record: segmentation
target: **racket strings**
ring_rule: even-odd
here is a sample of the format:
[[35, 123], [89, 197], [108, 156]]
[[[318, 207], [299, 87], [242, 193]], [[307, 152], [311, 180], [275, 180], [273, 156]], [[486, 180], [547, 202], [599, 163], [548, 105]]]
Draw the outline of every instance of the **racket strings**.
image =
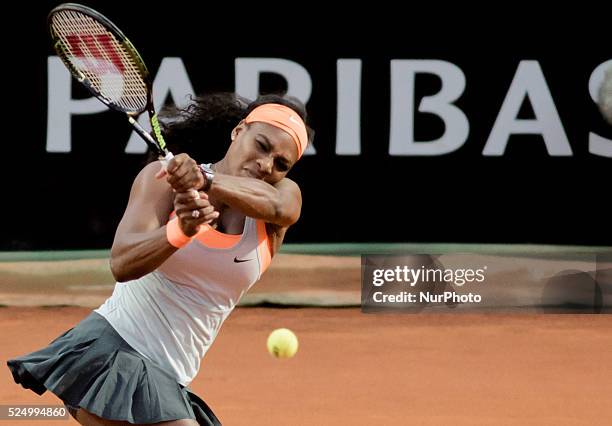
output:
[[65, 10], [59, 12], [53, 16], [51, 27], [56, 36], [61, 40], [68, 61], [80, 72], [86, 76], [93, 88], [109, 100], [126, 111], [141, 112], [147, 105], [147, 87], [144, 81], [140, 70], [132, 55], [126, 49], [105, 27], [90, 17], [74, 11]]

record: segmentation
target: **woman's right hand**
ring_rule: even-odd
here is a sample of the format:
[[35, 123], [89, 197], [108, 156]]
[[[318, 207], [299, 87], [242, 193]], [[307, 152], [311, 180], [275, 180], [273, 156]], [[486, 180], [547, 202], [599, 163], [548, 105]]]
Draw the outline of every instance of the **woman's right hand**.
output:
[[176, 214], [179, 220], [179, 225], [184, 234], [189, 237], [193, 236], [198, 232], [201, 225], [210, 223], [219, 217], [219, 212], [215, 211], [214, 207], [210, 202], [208, 198], [208, 194], [191, 189], [185, 192], [177, 192], [174, 197], [174, 206]]

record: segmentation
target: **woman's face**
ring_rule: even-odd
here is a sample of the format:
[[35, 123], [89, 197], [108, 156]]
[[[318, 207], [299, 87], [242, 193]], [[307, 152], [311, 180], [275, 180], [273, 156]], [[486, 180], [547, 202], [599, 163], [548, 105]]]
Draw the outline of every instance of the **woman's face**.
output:
[[274, 184], [282, 180], [297, 160], [297, 147], [291, 136], [283, 130], [269, 124], [261, 122], [253, 122], [249, 124], [242, 122], [232, 132], [232, 143], [229, 149], [227, 158], [231, 173], [237, 176], [250, 177], [260, 179], [270, 184]]

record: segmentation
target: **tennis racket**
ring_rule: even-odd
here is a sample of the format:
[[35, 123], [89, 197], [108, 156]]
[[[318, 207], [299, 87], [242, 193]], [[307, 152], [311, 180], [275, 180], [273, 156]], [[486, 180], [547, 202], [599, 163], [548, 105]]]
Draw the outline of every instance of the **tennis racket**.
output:
[[[157, 152], [164, 166], [174, 156], [167, 149], [153, 104], [152, 85], [150, 75], [146, 66], [136, 49], [120, 30], [110, 20], [91, 8], [73, 3], [66, 3], [58, 6], [49, 13], [48, 25], [55, 50], [72, 75], [96, 97], [109, 108], [126, 114], [129, 122], [150, 148]], [[153, 131], [153, 137], [135, 120], [145, 109], [148, 113]]]

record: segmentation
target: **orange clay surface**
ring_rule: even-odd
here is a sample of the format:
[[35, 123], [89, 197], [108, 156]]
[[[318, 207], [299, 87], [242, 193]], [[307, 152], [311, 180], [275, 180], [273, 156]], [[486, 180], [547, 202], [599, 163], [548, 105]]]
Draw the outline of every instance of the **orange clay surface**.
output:
[[[199, 375], [192, 384], [194, 391], [207, 401], [225, 425], [607, 425], [612, 424], [612, 316], [606, 315], [363, 314], [356, 308], [336, 309], [314, 308], [295, 309], [238, 308], [227, 321], [205, 359]], [[6, 359], [38, 349], [88, 315], [91, 309], [79, 307], [2, 307], [0, 311], [0, 404], [57, 404], [58, 400], [48, 392], [41, 397], [14, 384], [5, 363]], [[296, 332], [301, 345], [293, 359], [276, 360], [267, 353], [265, 346], [267, 334], [277, 327], [288, 327]], [[48, 421], [0, 421], [0, 425], [35, 426], [77, 424], [72, 420]]]

